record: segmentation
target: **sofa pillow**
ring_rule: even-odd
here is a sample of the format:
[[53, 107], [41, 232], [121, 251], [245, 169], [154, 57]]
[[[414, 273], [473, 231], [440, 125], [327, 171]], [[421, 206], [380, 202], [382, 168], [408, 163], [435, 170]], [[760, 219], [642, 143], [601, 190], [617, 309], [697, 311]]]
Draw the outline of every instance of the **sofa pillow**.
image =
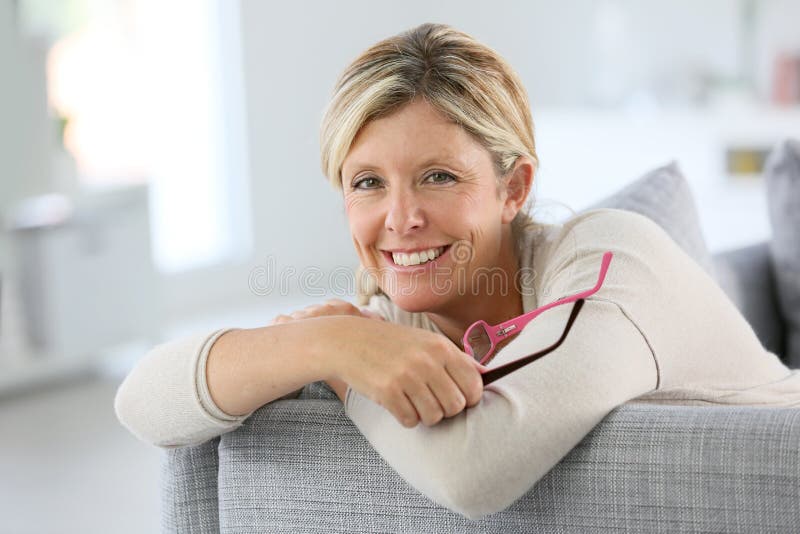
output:
[[585, 209], [614, 208], [632, 211], [646, 216], [661, 226], [672, 239], [711, 276], [715, 277], [713, 265], [700, 225], [699, 217], [690, 188], [677, 163], [673, 162], [649, 172], [612, 195]]
[[765, 168], [765, 179], [769, 214], [772, 230], [771, 253], [773, 270], [775, 277], [779, 304], [786, 323], [786, 361], [788, 366], [800, 369], [800, 143], [796, 140], [786, 140], [778, 145], [771, 153]]

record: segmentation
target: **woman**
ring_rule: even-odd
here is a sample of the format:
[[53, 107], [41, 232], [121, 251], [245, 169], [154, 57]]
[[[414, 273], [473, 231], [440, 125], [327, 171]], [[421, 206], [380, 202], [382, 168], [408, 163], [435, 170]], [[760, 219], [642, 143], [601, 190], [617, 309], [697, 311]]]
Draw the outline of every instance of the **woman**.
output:
[[[473, 519], [504, 509], [520, 497], [615, 407], [631, 399], [646, 402], [800, 405], [800, 376], [763, 349], [750, 327], [714, 282], [653, 221], [633, 213], [609, 209], [589, 210], [557, 226], [535, 223], [524, 210], [538, 164], [527, 95], [516, 74], [501, 57], [466, 34], [442, 25], [426, 24], [376, 44], [355, 60], [341, 76], [321, 127], [322, 167], [331, 184], [342, 192], [352, 238], [361, 263], [359, 294], [361, 308], [338, 300], [277, 317], [271, 325], [254, 329], [227, 329], [158, 346], [147, 354], [121, 385], [114, 404], [119, 418], [137, 437], [163, 447], [195, 444], [236, 428], [258, 408], [276, 399], [296, 396], [306, 383], [326, 380], [345, 405], [346, 412], [374, 447], [409, 483], [435, 501]], [[557, 350], [484, 388], [480, 374], [487, 369], [466, 353], [462, 340], [468, 327], [479, 319], [495, 325], [546, 304], [594, 286], [604, 252], [614, 252], [602, 287], [587, 299], [567, 338]], [[530, 323], [493, 355], [492, 368], [548, 346], [561, 335], [572, 306], [556, 306]]]

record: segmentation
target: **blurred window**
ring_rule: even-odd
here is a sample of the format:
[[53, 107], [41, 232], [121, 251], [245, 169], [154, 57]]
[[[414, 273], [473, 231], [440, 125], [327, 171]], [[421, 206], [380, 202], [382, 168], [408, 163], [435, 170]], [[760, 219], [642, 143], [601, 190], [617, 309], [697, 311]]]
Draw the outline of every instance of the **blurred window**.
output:
[[105, 188], [134, 183], [149, 183], [153, 258], [160, 272], [174, 273], [234, 260], [248, 255], [251, 245], [241, 45], [238, 3], [221, 0], [65, 0], [55, 3], [48, 0], [23, 0], [20, 4], [20, 17], [27, 31], [50, 36], [52, 44], [47, 59], [48, 93], [52, 112], [63, 121], [63, 147], [75, 158], [76, 178], [82, 188]]

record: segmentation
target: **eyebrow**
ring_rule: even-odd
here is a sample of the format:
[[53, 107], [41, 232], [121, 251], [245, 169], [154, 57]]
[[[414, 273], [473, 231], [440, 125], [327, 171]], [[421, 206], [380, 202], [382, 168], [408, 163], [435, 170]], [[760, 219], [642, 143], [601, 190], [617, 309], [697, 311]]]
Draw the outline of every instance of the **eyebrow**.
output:
[[[447, 156], [438, 156], [430, 157], [422, 162], [422, 163], [416, 166], [417, 169], [425, 168], [437, 163], [447, 164], [449, 166], [463, 171], [463, 167], [459, 161], [458, 165], [450, 154]], [[382, 171], [380, 165], [374, 165], [367, 162], [356, 162], [348, 166], [357, 170], [353, 174], [353, 176], [362, 170], [374, 170], [380, 172]], [[343, 173], [343, 178], [346, 178]]]

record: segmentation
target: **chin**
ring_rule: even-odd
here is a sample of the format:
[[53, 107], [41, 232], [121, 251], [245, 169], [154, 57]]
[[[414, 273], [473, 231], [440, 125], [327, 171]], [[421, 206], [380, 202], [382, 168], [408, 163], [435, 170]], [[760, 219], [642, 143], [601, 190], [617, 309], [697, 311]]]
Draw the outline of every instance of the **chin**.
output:
[[440, 308], [443, 302], [444, 296], [431, 293], [424, 293], [420, 291], [411, 294], [403, 294], [399, 293], [393, 294], [387, 294], [395, 305], [407, 312], [412, 313], [433, 312]]

